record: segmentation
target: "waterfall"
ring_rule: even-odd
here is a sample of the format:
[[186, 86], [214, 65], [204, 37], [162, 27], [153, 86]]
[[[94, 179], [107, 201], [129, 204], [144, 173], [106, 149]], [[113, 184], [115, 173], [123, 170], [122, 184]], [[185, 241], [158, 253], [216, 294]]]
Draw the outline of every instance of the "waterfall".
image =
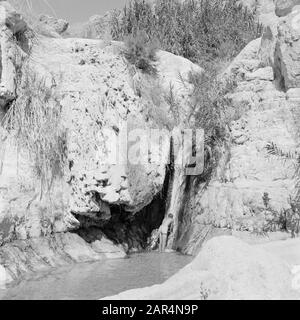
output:
[[[197, 167], [198, 174], [202, 173], [204, 161], [204, 136], [203, 132], [199, 130], [196, 134], [196, 140], [194, 139], [192, 130], [188, 136], [183, 131], [177, 128], [173, 133], [171, 141], [171, 153], [173, 153], [173, 158], [171, 154], [171, 160], [173, 164], [173, 173], [170, 182], [167, 203], [166, 217], [171, 213], [174, 217], [173, 230], [168, 238], [167, 248], [170, 249], [174, 248], [176, 242], [179, 223], [179, 219], [180, 213], [183, 208], [188, 175], [194, 175], [196, 171], [192, 171]], [[193, 170], [188, 168], [195, 160], [196, 166]], [[195, 150], [195, 156], [194, 158], [192, 150]]]
[[166, 216], [171, 213], [173, 214], [174, 218], [173, 231], [169, 237], [167, 247], [168, 249], [172, 249], [176, 240], [176, 236], [178, 228], [178, 219], [183, 203], [184, 193], [186, 185], [186, 177], [184, 169], [179, 167], [174, 169], [173, 178], [170, 183], [170, 189], [168, 203], [169, 201], [169, 206], [166, 212]]

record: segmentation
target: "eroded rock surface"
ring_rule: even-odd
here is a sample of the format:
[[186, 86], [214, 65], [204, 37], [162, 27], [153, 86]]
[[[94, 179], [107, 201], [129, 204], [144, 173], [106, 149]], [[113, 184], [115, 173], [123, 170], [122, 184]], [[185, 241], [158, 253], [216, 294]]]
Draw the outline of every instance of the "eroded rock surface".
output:
[[300, 1], [298, 0], [275, 0], [276, 12], [276, 14], [280, 17], [285, 16], [291, 12], [294, 6], [299, 5], [300, 5]]
[[284, 84], [284, 88], [287, 90], [291, 88], [296, 88], [300, 87], [300, 65], [299, 58], [300, 46], [299, 42], [300, 36], [300, 6], [296, 6], [291, 13], [282, 20], [278, 26], [278, 40], [276, 45], [275, 58], [275, 69], [278, 77], [281, 76]]
[[[27, 150], [20, 147], [14, 139], [14, 132], [1, 127], [0, 182], [0, 245], [13, 248], [17, 240], [25, 247], [33, 239], [37, 242], [42, 241], [46, 248], [54, 237], [70, 237], [67, 232], [83, 226], [99, 227], [97, 241], [93, 243], [94, 250], [93, 257], [96, 251], [108, 257], [125, 255], [112, 244], [98, 239], [102, 236], [101, 228], [110, 222], [113, 215], [121, 209], [123, 218], [131, 218], [153, 202], [155, 197], [161, 193], [166, 179], [166, 163], [148, 163], [134, 164], [121, 160], [117, 164], [111, 158], [115, 139], [126, 136], [134, 129], [149, 129], [156, 125], [158, 120], [153, 118], [146, 112], [150, 102], [146, 94], [152, 87], [144, 84], [152, 84], [165, 90], [174, 85], [177, 94], [183, 99], [187, 89], [179, 83], [178, 74], [187, 75], [190, 70], [202, 70], [186, 59], [162, 52], [158, 53], [158, 77], [152, 80], [139, 71], [132, 70], [121, 55], [122, 43], [83, 39], [65, 39], [38, 35], [30, 45], [30, 50], [26, 51], [23, 44], [6, 37], [5, 31], [14, 32], [3, 24], [2, 67], [1, 86], [11, 93], [11, 97], [3, 99], [5, 108], [1, 108], [1, 121], [6, 115], [12, 102], [17, 98], [16, 89], [20, 98], [26, 89], [26, 76], [33, 75], [36, 82], [40, 81], [56, 95], [58, 103], [57, 107], [61, 115], [62, 126], [66, 129], [66, 146], [67, 150], [64, 175], [53, 182], [49, 191], [44, 190], [41, 181], [35, 176], [34, 161]], [[23, 270], [29, 270], [30, 258], [36, 253], [29, 253], [24, 255], [24, 266], [15, 262], [10, 272], [13, 278]], [[12, 265], [12, 257], [3, 255], [0, 262], [8, 268]], [[16, 53], [22, 64], [18, 65], [12, 58], [11, 50]], [[163, 151], [164, 157], [169, 157], [170, 142]], [[161, 112], [170, 113], [167, 104], [163, 104]], [[121, 149], [120, 154], [126, 161], [126, 149]], [[144, 233], [135, 226], [130, 232]], [[163, 207], [155, 209], [163, 214]], [[21, 255], [22, 250], [17, 250], [16, 256]], [[72, 250], [75, 256], [76, 245]], [[19, 66], [23, 71], [17, 73]], [[90, 244], [85, 245], [92, 251]], [[32, 99], [38, 99], [34, 93]]]
[[112, 258], [122, 258], [127, 255], [120, 247], [116, 247], [105, 238], [101, 240], [106, 245], [100, 250], [97, 246], [89, 244], [76, 234], [72, 233], [57, 233], [47, 237], [34, 238], [27, 240], [17, 240], [12, 243], [8, 243], [0, 247], [0, 262], [5, 269], [6, 275], [6, 282], [10, 282], [19, 278], [29, 273], [34, 272], [46, 271], [52, 267], [61, 267], [69, 264], [76, 263], [96, 261]]
[[190, 188], [190, 200], [186, 205], [185, 212], [181, 219], [181, 225], [177, 245], [183, 251], [189, 253], [197, 252], [203, 240], [221, 232], [226, 234], [232, 230], [237, 230], [255, 232], [262, 229], [268, 218], [265, 209], [263, 199], [264, 192], [270, 196], [270, 205], [277, 213], [289, 208], [289, 199], [294, 193], [295, 182], [294, 178], [295, 168], [292, 160], [287, 160], [283, 166], [281, 159], [268, 153], [267, 149], [268, 143], [273, 143], [286, 152], [298, 150], [298, 136], [295, 119], [297, 107], [297, 99], [291, 99], [291, 92], [288, 101], [286, 94], [276, 88], [272, 67], [261, 67], [259, 53], [261, 40], [257, 39], [249, 44], [234, 61], [227, 71], [233, 72], [241, 79], [235, 91], [231, 97], [238, 118], [230, 124], [231, 142], [225, 149], [214, 178], [207, 186], [198, 188], [192, 184]]
[[47, 15], [44, 14], [39, 16], [39, 22], [46, 25], [54, 31], [59, 34], [61, 34], [65, 32], [68, 28], [69, 24], [66, 20], [62, 19], [58, 19], [48, 15]]

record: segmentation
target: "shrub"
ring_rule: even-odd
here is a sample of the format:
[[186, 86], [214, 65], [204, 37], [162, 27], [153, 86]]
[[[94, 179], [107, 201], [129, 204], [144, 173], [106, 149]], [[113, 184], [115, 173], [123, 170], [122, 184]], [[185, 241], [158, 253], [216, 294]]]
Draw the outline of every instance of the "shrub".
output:
[[232, 0], [228, 1], [220, 0], [201, 0], [197, 1], [191, 0], [182, 1], [172, 0], [158, 0], [151, 4], [144, 0], [131, 0], [127, 6], [122, 10], [114, 11], [110, 22], [110, 26], [112, 35], [115, 40], [124, 40], [126, 36], [131, 34], [135, 35], [140, 31], [144, 31], [150, 39], [157, 39], [161, 49], [183, 56], [194, 62], [200, 63], [213, 60], [219, 57], [223, 59], [229, 59], [235, 56], [247, 43], [261, 35], [262, 29], [261, 25], [256, 22], [254, 15], [240, 4], [238, 0]]
[[155, 65], [156, 59], [157, 61], [156, 55], [158, 48], [155, 41], [149, 41], [147, 36], [145, 32], [137, 32], [136, 35], [130, 35], [126, 37], [125, 42], [125, 48], [123, 53], [128, 62], [133, 65], [137, 68], [148, 74], [156, 74], [157, 72]]
[[300, 157], [297, 151], [285, 151], [279, 148], [274, 142], [267, 143], [266, 149], [269, 154], [273, 156], [276, 156], [284, 161], [283, 164], [284, 165], [286, 160], [290, 160], [293, 161], [295, 169], [295, 176], [294, 174], [295, 182], [295, 192], [293, 196], [289, 198], [289, 202], [290, 208], [286, 210], [283, 210], [280, 214], [274, 213], [274, 218], [271, 220], [274, 220], [276, 225], [282, 229], [288, 231], [288, 228], [291, 232], [293, 238], [300, 233]]
[[18, 97], [7, 112], [5, 116], [3, 126], [9, 132], [15, 137], [18, 147], [22, 150], [27, 150], [32, 161], [35, 175], [41, 180], [41, 196], [44, 189], [50, 191], [53, 181], [57, 178], [63, 176], [64, 164], [66, 157], [66, 143], [67, 133], [62, 124], [61, 107], [58, 94], [55, 91], [54, 87], [50, 87], [46, 85], [46, 79], [41, 79], [31, 70], [26, 70], [18, 87]]
[[191, 93], [187, 101], [189, 109], [187, 123], [190, 128], [199, 128], [204, 130], [205, 136], [205, 156], [204, 154], [205, 166], [204, 171], [202, 175], [198, 177], [198, 182], [204, 181], [208, 182], [222, 155], [228, 141], [228, 130], [230, 122], [234, 120], [231, 113], [232, 105], [231, 100], [228, 96], [235, 88], [237, 83], [233, 77], [223, 78], [219, 78], [217, 67], [212, 63], [208, 63], [205, 72], [191, 72], [187, 81], [180, 77], [183, 84], [191, 86]]
[[214, 65], [209, 65], [205, 71], [206, 72], [194, 73], [190, 73], [189, 82], [192, 86], [193, 90], [189, 100], [190, 110], [190, 119], [194, 118], [196, 127], [204, 129], [207, 135], [213, 136], [221, 138], [224, 134], [224, 130], [230, 121], [228, 118], [228, 110], [231, 103], [230, 99], [226, 95], [233, 91], [237, 83], [232, 78], [221, 80], [219, 79], [217, 71]]

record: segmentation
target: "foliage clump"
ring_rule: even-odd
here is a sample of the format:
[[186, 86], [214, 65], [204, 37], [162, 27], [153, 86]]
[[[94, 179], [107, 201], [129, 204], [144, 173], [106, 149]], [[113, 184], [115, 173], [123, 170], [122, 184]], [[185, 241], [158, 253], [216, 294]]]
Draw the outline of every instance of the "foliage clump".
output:
[[227, 1], [221, 0], [188, 0], [184, 1], [172, 0], [157, 0], [153, 3], [143, 0], [131, 0], [127, 6], [122, 10], [115, 10], [112, 16], [110, 23], [111, 32], [113, 39], [122, 41], [129, 35], [135, 35], [142, 31], [146, 33], [149, 39], [158, 41], [160, 49], [185, 57], [196, 63], [200, 64], [217, 59], [230, 59], [238, 54], [244, 46], [252, 40], [259, 37], [262, 31], [262, 27], [256, 20], [254, 14], [240, 4], [238, 0], [231, 0]]
[[140, 31], [135, 35], [128, 35], [125, 40], [125, 44], [124, 55], [128, 62], [133, 65], [138, 69], [142, 70], [144, 73], [151, 74], [155, 75], [157, 73], [155, 63], [157, 60], [156, 54], [158, 49], [157, 45], [155, 41], [149, 41], [146, 33]]
[[38, 77], [36, 73], [31, 70], [25, 70], [20, 80], [18, 87], [18, 96], [7, 112], [3, 121], [3, 127], [14, 136], [19, 149], [28, 151], [28, 153], [33, 165], [33, 169], [35, 174], [41, 182], [41, 196], [44, 190], [49, 191], [55, 179], [63, 176], [65, 159], [67, 155], [67, 132], [62, 123], [62, 116], [61, 111], [60, 98], [54, 86], [50, 86], [46, 79]]

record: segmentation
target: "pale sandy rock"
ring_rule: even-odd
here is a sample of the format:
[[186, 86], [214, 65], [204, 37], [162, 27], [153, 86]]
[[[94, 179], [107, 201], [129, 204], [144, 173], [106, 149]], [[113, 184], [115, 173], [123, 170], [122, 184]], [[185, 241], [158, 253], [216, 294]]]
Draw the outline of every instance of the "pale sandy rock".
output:
[[280, 240], [268, 242], [264, 244], [260, 244], [259, 246], [268, 252], [279, 257], [283, 260], [286, 261], [289, 266], [290, 270], [294, 269], [296, 265], [300, 265], [300, 239], [283, 239], [285, 240]]
[[15, 98], [16, 94], [16, 70], [19, 66], [20, 62], [20, 58], [25, 54], [20, 47], [20, 43], [16, 43], [14, 40], [14, 34], [17, 33], [20, 35], [27, 30], [27, 26], [21, 15], [16, 12], [7, 1], [0, 1], [0, 36], [1, 56], [1, 60], [0, 103], [0, 109], [4, 107]]
[[161, 80], [167, 91], [171, 84], [174, 88], [175, 91], [180, 93], [184, 92], [184, 88], [178, 76], [179, 74], [182, 76], [183, 80], [188, 81], [189, 72], [203, 72], [203, 69], [199, 66], [194, 64], [190, 61], [182, 57], [177, 56], [171, 53], [164, 51], [159, 51], [157, 54], [158, 61], [158, 65], [157, 67], [158, 71], [161, 76]]
[[300, 100], [300, 88], [292, 88], [287, 91], [286, 96], [288, 100], [288, 101], [295, 102], [299, 102]]
[[267, 67], [258, 69], [254, 72], [250, 73], [246, 73], [245, 78], [246, 80], [251, 81], [256, 80], [273, 81], [274, 79], [274, 75], [273, 68], [271, 67]]
[[[266, 147], [271, 141], [286, 152], [298, 150], [297, 136], [295, 126], [295, 113], [294, 106], [286, 97], [286, 93], [276, 89], [273, 79], [273, 72], [271, 67], [263, 68], [253, 68], [253, 58], [260, 62], [259, 53], [260, 38], [250, 43], [233, 62], [224, 75], [239, 74], [241, 78], [235, 91], [231, 96], [237, 113], [237, 120], [233, 121], [230, 126], [231, 144], [222, 150], [222, 158], [219, 164], [214, 177], [205, 189], [199, 188], [196, 194], [191, 190], [190, 199], [185, 206], [185, 213], [186, 221], [182, 224], [176, 246], [185, 253], [196, 254], [201, 244], [217, 227], [220, 231], [224, 228], [245, 231], [263, 230], [266, 220], [262, 198], [265, 191], [269, 194], [271, 207], [278, 212], [289, 207], [288, 198], [294, 194], [295, 183], [294, 178], [295, 170], [293, 162], [288, 160], [283, 166], [281, 159], [268, 154]], [[247, 62], [251, 64], [247, 69]]]
[[222, 299], [229, 300], [236, 299], [240, 300], [247, 299], [287, 299], [294, 298], [297, 293], [292, 290], [291, 285], [292, 280], [290, 270], [285, 262], [260, 247], [251, 246], [236, 238], [232, 237], [216, 237], [206, 243], [198, 255], [191, 264], [186, 267], [169, 279], [163, 284], [141, 289], [129, 290], [113, 297], [109, 297], [105, 299], [149, 300], [153, 299], [180, 300], [190, 299], [201, 300], [209, 300]]
[[92, 249], [98, 253], [102, 254], [107, 258], [112, 259], [125, 258], [127, 255], [123, 248], [120, 246], [115, 245], [113, 242], [104, 237], [100, 240], [102, 241], [97, 240], [91, 244]]
[[275, 11], [277, 16], [285, 16], [291, 12], [294, 6], [299, 5], [300, 5], [300, 1], [298, 0], [275, 0], [276, 11]]
[[5, 289], [5, 285], [7, 280], [7, 277], [5, 268], [1, 265], [0, 266], [0, 289]]
[[25, 21], [21, 15], [14, 9], [8, 1], [1, 1], [0, 4], [0, 26], [9, 28], [13, 33], [14, 34], [26, 31], [27, 29], [27, 25]]
[[261, 38], [259, 38], [252, 41], [248, 44], [246, 46], [232, 62], [229, 67], [225, 70], [224, 75], [225, 77], [232, 74], [241, 74], [239, 73], [245, 74], [245, 72], [250, 71], [252, 72], [256, 70], [260, 67], [259, 53], [261, 42]]
[[[121, 206], [130, 213], [138, 212], [148, 205], [162, 189], [166, 174], [165, 163], [152, 163], [132, 165], [122, 161], [116, 164], [111, 159], [114, 143], [113, 138], [118, 138], [123, 127], [127, 127], [126, 134], [134, 129], [148, 129], [153, 125], [144, 114], [145, 98], [137, 96], [132, 84], [132, 75], [120, 52], [121, 43], [78, 39], [56, 39], [39, 36], [31, 52], [32, 58], [24, 64], [23, 68], [35, 72], [38, 78], [45, 79], [46, 86], [56, 86], [60, 99], [63, 126], [68, 129], [68, 156], [64, 178], [55, 183], [50, 197], [40, 197], [40, 183], [35, 179], [31, 166], [31, 159], [18, 153], [10, 136], [1, 135], [1, 146], [0, 199], [0, 242], [4, 244], [15, 239], [24, 240], [64, 232], [78, 228], [80, 222], [71, 215], [83, 216], [100, 224], [109, 221], [111, 214], [110, 206]], [[2, 68], [1, 82], [3, 105], [15, 98], [16, 66], [12, 58], [16, 51], [21, 51], [17, 43], [10, 43], [11, 31], [7, 35], [7, 25], [1, 34]], [[186, 77], [190, 70], [202, 70], [186, 59], [162, 52], [160, 52], [158, 65], [159, 73], [158, 83], [165, 88], [175, 85], [181, 97], [185, 93], [178, 84], [177, 71]], [[125, 158], [126, 151], [121, 150], [121, 158]], [[169, 145], [163, 152], [169, 155]], [[5, 111], [1, 109], [1, 119]]]
[[48, 26], [56, 32], [56, 33], [61, 34], [66, 31], [69, 25], [69, 24], [66, 20], [62, 19], [58, 19], [48, 15], [47, 15], [44, 14], [39, 16], [39, 22]]
[[277, 77], [282, 79], [283, 85], [286, 90], [291, 88], [295, 88], [300, 87], [300, 68], [299, 59], [300, 45], [299, 41], [300, 35], [300, 6], [296, 6], [290, 14], [283, 19], [280, 23], [278, 27], [278, 39], [276, 47], [275, 56], [275, 70]]
[[[102, 202], [112, 205], [123, 205], [128, 211], [137, 212], [152, 201], [154, 196], [161, 191], [165, 177], [165, 164], [133, 164], [124, 162], [120, 163], [114, 163], [115, 146], [118, 142], [122, 143], [122, 128], [128, 133], [135, 129], [146, 129], [150, 127], [142, 113], [143, 100], [137, 97], [131, 85], [131, 76], [117, 49], [118, 44], [106, 45], [99, 41], [74, 39], [54, 40], [47, 39], [38, 47], [34, 49], [35, 61], [35, 69], [40, 63], [47, 75], [47, 67], [51, 62], [51, 73], [55, 78], [64, 97], [61, 103], [65, 117], [65, 124], [70, 133], [68, 138], [69, 160], [72, 164], [69, 176], [72, 181], [72, 193], [70, 201], [72, 210], [77, 213], [92, 212], [102, 212], [104, 219], [108, 219], [107, 210], [103, 211]], [[182, 72], [185, 76], [190, 70], [198, 68], [186, 59], [162, 52], [158, 65], [161, 81], [167, 88], [171, 84], [177, 85], [177, 72]], [[94, 202], [94, 194], [99, 194], [101, 202]], [[171, 61], [171, 66], [176, 66], [176, 71], [167, 68]], [[86, 61], [85, 65], [79, 64], [82, 60]], [[106, 134], [105, 128], [109, 130]]]
[[[50, 268], [64, 266], [75, 263], [97, 261], [106, 259], [118, 255], [119, 259], [125, 255], [121, 255], [121, 250], [118, 246], [116, 250], [113, 246], [109, 247], [107, 243], [102, 243], [96, 246], [96, 250], [89, 244], [76, 234], [72, 233], [57, 233], [50, 236], [30, 239], [25, 241], [21, 240], [17, 240], [11, 243], [7, 243], [0, 247], [0, 264], [4, 266], [6, 270], [7, 282], [18, 279], [19, 277], [32, 272], [46, 271]], [[107, 252], [111, 250], [111, 255]]]
[[75, 236], [69, 233], [65, 233], [63, 238], [62, 236], [62, 240], [64, 251], [70, 258], [77, 262], [95, 261], [99, 259], [99, 254], [92, 249], [82, 238], [76, 235]]
[[40, 200], [40, 185], [33, 174], [31, 160], [26, 153], [23, 153], [18, 150], [12, 138], [7, 138], [1, 145], [0, 170], [0, 243], [4, 243], [16, 239], [14, 238], [25, 240], [31, 237], [45, 236], [51, 234], [54, 229], [57, 232], [63, 232], [77, 228], [79, 224], [77, 220], [65, 209], [68, 205], [68, 186], [63, 183], [58, 183], [55, 187], [51, 199], [44, 195]]

